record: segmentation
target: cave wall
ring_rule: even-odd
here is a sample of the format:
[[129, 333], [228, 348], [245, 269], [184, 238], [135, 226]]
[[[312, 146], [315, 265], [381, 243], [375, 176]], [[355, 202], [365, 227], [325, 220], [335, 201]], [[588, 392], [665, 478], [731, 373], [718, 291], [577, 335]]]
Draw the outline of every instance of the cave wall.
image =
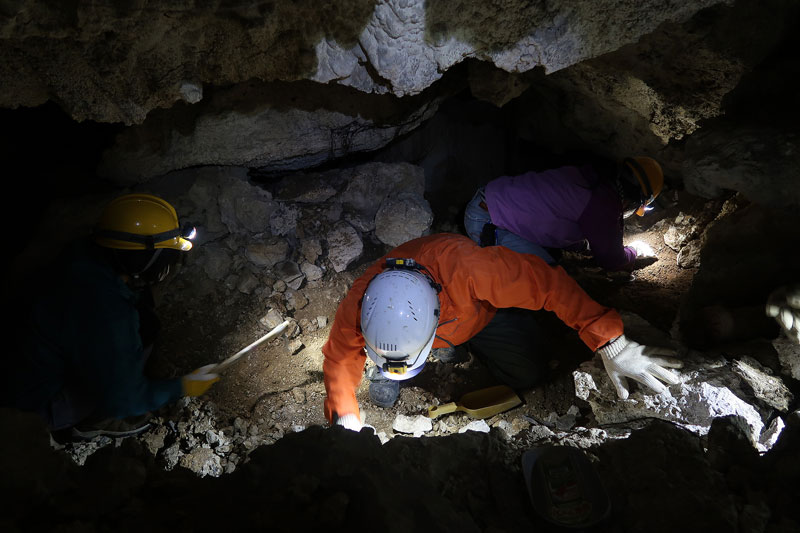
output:
[[[96, 172], [102, 179], [121, 186], [147, 182], [170, 171], [204, 165], [246, 166], [275, 174], [336, 162], [350, 156], [392, 158], [377, 151], [405, 142], [403, 153], [432, 172], [427, 177], [436, 184], [462, 176], [468, 184], [526, 168], [508, 163], [514, 152], [475, 145], [485, 160], [502, 159], [504, 169], [480, 164], [471, 175], [444, 171], [460, 154], [455, 142], [413, 152], [407, 139], [436, 114], [443, 102], [465, 92], [498, 108], [492, 120], [504, 121], [505, 141], [532, 152], [537, 147], [568, 159], [576, 151], [617, 158], [639, 152], [657, 157], [666, 169], [668, 184], [708, 198], [739, 190], [758, 202], [796, 206], [797, 134], [795, 105], [775, 105], [794, 98], [788, 76], [798, 68], [790, 51], [798, 46], [791, 30], [798, 22], [798, 6], [789, 0], [721, 2], [605, 2], [575, 6], [519, 2], [342, 2], [315, 8], [303, 2], [263, 2], [245, 6], [229, 2], [181, 3], [162, 8], [144, 2], [53, 4], [42, 2], [5, 2], [0, 13], [0, 71], [5, 82], [0, 89], [0, 107], [15, 109], [51, 102], [75, 120], [108, 123]], [[762, 172], [754, 162], [774, 160], [770, 169]], [[537, 160], [523, 157], [524, 163], [535, 168]]]

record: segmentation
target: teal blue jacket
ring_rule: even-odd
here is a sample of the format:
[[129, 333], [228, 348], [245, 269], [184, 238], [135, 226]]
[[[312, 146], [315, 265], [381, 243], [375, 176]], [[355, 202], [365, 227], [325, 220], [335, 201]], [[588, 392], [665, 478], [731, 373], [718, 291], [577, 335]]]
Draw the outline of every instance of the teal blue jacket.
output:
[[150, 380], [144, 374], [143, 346], [139, 333], [138, 293], [131, 290], [114, 271], [99, 248], [88, 242], [80, 242], [69, 248], [62, 256], [53, 272], [42, 279], [21, 334], [11, 377], [11, 404], [21, 409], [45, 413], [51, 399], [68, 383], [73, 390], [77, 388], [96, 408], [95, 415], [120, 418], [137, 415], [156, 409], [181, 397], [182, 388], [180, 379]]

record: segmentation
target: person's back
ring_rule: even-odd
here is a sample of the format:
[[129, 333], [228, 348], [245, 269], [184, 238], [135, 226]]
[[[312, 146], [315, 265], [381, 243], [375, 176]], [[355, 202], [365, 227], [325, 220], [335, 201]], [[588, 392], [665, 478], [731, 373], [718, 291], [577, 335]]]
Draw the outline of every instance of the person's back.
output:
[[598, 265], [609, 271], [635, 269], [637, 255], [645, 259], [648, 251], [637, 249], [635, 244], [623, 246], [623, 218], [634, 213], [643, 215], [663, 187], [663, 174], [656, 160], [645, 157], [625, 158], [621, 163], [598, 159], [579, 166], [565, 166], [554, 169], [497, 178], [478, 190], [465, 210], [464, 225], [469, 237], [483, 246], [492, 245], [504, 246], [520, 253], [535, 254], [552, 265], [561, 250], [578, 251], [591, 251]]
[[[106, 365], [102, 353], [98, 353], [98, 347], [121, 348], [134, 353], [141, 349], [138, 332], [137, 294], [129, 289], [116, 273], [103, 255], [101, 249], [87, 240], [80, 240], [68, 247], [35, 285], [28, 304], [23, 309], [18, 335], [17, 348], [13, 363], [15, 380], [10, 384], [13, 405], [19, 408], [42, 413], [54, 427], [61, 425], [57, 420], [59, 413], [50, 412], [49, 402], [67, 383], [71, 383], [71, 395], [76, 404], [85, 405], [87, 413], [75, 413], [67, 418], [79, 418], [92, 410], [92, 406], [106, 393], [102, 388], [113, 365]], [[107, 353], [106, 357], [115, 357], [115, 353]]]
[[489, 182], [486, 187], [486, 204], [493, 223], [499, 227], [512, 232], [547, 248], [568, 248], [582, 242], [585, 238], [583, 230], [579, 224], [579, 220], [591, 198], [595, 187], [604, 186], [591, 166], [576, 167], [568, 166], [539, 172], [530, 172], [517, 176], [503, 176]]

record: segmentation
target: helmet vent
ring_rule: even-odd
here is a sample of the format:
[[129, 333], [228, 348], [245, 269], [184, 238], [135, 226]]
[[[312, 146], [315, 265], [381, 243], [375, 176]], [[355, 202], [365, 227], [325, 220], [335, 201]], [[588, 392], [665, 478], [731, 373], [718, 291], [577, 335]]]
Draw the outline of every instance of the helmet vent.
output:
[[397, 346], [396, 344], [384, 343], [379, 343], [378, 348], [383, 351], [389, 352], [393, 352], [397, 351]]
[[412, 303], [409, 301], [407, 301], [408, 306], [410, 315], [415, 321], [419, 321], [417, 317], [416, 316], [415, 310]]

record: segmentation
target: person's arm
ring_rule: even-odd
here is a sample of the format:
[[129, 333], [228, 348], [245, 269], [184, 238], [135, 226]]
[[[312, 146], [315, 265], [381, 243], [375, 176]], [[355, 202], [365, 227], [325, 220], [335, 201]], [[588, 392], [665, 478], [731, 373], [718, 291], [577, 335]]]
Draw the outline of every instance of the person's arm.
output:
[[379, 266], [373, 265], [366, 273], [356, 280], [338, 307], [328, 340], [322, 348], [324, 357], [323, 366], [324, 382], [327, 394], [324, 404], [324, 413], [327, 420], [334, 424], [338, 418], [353, 414], [356, 420], [360, 414], [355, 392], [362, 378], [366, 355], [364, 351], [364, 342], [360, 327], [360, 306], [368, 281], [380, 270]]
[[467, 283], [476, 300], [488, 302], [496, 308], [514, 307], [535, 310], [543, 309], [554, 312], [564, 323], [576, 330], [585, 344], [593, 351], [623, 333], [623, 323], [617, 311], [601, 305], [592, 299], [563, 268], [551, 266], [538, 257], [530, 254], [519, 254], [503, 247], [479, 248], [453, 271], [455, 276], [463, 277], [463, 282]]
[[599, 266], [609, 271], [632, 271], [637, 254], [634, 248], [623, 246], [623, 225], [620, 200], [611, 188], [604, 186], [598, 186], [593, 192], [591, 198], [578, 221], [578, 223], [588, 242], [593, 255]]
[[674, 351], [643, 346], [626, 338], [621, 318], [615, 310], [603, 306], [591, 299], [561, 267], [552, 267], [536, 256], [516, 253], [502, 247], [484, 248], [465, 267], [469, 274], [467, 280], [477, 299], [489, 301], [496, 308], [517, 307], [535, 310], [544, 309], [554, 312], [564, 323], [577, 330], [580, 337], [591, 350], [599, 353], [609, 376], [620, 398], [626, 399], [629, 393], [625, 378], [631, 378], [649, 387], [658, 394], [666, 389], [659, 380], [672, 384], [678, 383], [679, 379], [665, 368], [681, 368], [682, 362], [664, 356]]

